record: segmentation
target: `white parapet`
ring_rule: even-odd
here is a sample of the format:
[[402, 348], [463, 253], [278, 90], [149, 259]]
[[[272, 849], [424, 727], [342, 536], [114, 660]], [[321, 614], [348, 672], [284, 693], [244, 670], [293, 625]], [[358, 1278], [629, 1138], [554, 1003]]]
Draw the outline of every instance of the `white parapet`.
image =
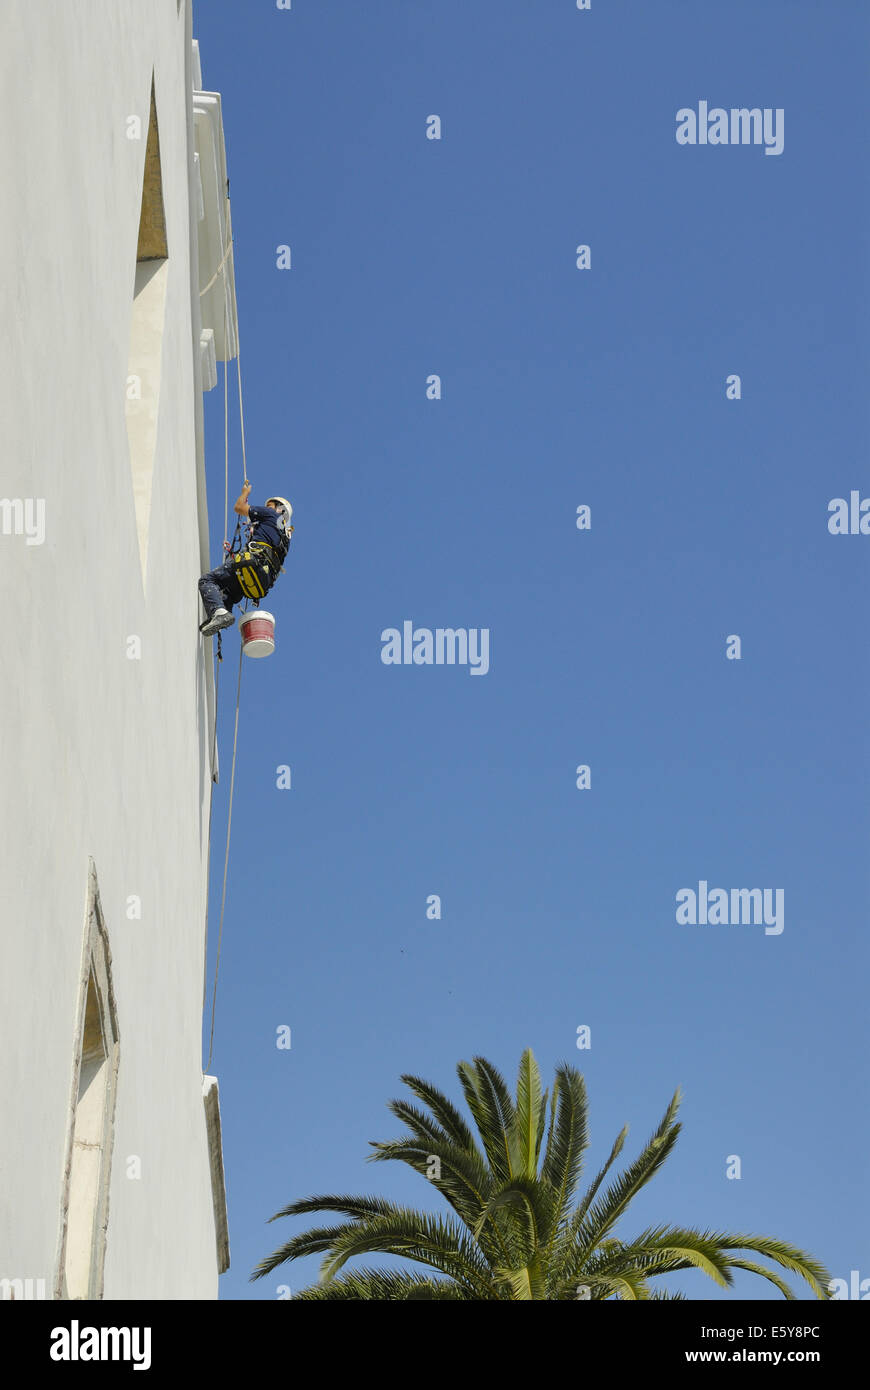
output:
[[230, 208], [220, 93], [197, 91], [193, 97], [195, 136], [204, 213], [198, 228], [198, 245], [200, 305], [203, 326], [213, 330], [216, 359], [224, 362], [237, 356], [237, 320]]
[[223, 1273], [229, 1268], [230, 1258], [225, 1178], [222, 1149], [222, 1138], [218, 1084], [216, 1076], [203, 1075], [203, 1095], [205, 1111], [215, 1224], [218, 1272]]
[[203, 390], [209, 391], [217, 385], [217, 369], [213, 330], [208, 328], [202, 330], [200, 336], [200, 346], [202, 381]]

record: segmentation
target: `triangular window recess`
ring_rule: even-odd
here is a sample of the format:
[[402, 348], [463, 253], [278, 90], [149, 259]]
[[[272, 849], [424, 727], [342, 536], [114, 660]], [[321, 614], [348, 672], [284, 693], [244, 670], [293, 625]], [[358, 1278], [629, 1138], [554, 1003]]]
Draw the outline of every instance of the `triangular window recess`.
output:
[[120, 1054], [118, 1019], [112, 979], [111, 951], [100, 902], [95, 865], [91, 859], [88, 872], [88, 904], [76, 1020], [72, 1090], [61, 1201], [61, 1236], [55, 1276], [55, 1297], [61, 1299], [102, 1300], [104, 1276], [114, 1136], [115, 1101]]
[[162, 184], [159, 133], [157, 118], [154, 83], [152, 76], [149, 124], [145, 156], [145, 165], [137, 253], [137, 261], [163, 259], [168, 256]]
[[152, 497], [153, 472], [157, 435], [162, 362], [162, 349], [168, 267], [168, 254], [160, 156], [160, 146], [153, 78], [152, 76], [150, 114], [144, 166], [142, 195], [137, 247], [125, 407], [139, 553], [144, 589], [146, 577]]

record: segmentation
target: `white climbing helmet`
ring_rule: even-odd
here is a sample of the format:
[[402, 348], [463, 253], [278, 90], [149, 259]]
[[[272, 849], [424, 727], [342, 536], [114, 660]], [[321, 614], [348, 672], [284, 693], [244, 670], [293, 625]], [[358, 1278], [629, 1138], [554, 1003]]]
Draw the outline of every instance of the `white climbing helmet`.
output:
[[279, 512], [279, 526], [286, 532], [292, 529], [291, 522], [293, 511], [292, 505], [286, 499], [279, 496], [274, 496], [267, 499], [266, 506], [277, 504], [277, 509]]

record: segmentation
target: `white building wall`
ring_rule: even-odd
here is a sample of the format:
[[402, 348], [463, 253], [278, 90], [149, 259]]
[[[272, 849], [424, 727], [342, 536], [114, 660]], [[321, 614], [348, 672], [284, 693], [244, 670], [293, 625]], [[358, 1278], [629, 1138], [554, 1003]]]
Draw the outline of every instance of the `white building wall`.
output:
[[[45, 542], [29, 545], [24, 535], [0, 534], [3, 676], [0, 695], [0, 1278], [44, 1278], [50, 1295], [56, 1272], [89, 857], [94, 859], [111, 951], [120, 1046], [104, 1287], [105, 1298], [216, 1298], [217, 1264], [201, 1055], [211, 737], [209, 726], [211, 647], [200, 640], [197, 577], [208, 561], [201, 450], [197, 242], [190, 211], [190, 17], [186, 0], [91, 0], [85, 5], [43, 0], [6, 0], [0, 60], [0, 323], [0, 414], [3, 435], [0, 498], [45, 500]], [[143, 591], [125, 413], [131, 313], [152, 74], [155, 83], [169, 258], [146, 587]], [[127, 139], [128, 116], [142, 116], [142, 141]], [[141, 898], [141, 920], [127, 919], [129, 896]], [[141, 659], [128, 659], [129, 637], [141, 638]], [[141, 1161], [141, 1178], [127, 1177], [133, 1156]]]

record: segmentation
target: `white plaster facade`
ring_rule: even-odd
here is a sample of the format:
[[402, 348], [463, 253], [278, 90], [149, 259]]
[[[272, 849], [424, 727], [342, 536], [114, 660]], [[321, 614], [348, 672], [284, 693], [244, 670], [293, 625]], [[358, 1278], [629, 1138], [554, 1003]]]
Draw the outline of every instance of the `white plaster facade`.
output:
[[[216, 1083], [203, 1075], [201, 1039], [205, 978], [207, 863], [213, 740], [212, 644], [199, 639], [198, 575], [209, 567], [201, 392], [214, 384], [214, 361], [235, 353], [235, 305], [229, 256], [225, 324], [223, 276], [201, 301], [199, 292], [216, 270], [229, 225], [220, 99], [203, 93], [189, 0], [88, 0], [88, 4], [6, 0], [0, 60], [0, 421], [0, 565], [3, 678], [0, 689], [0, 1282], [0, 1295], [161, 1299], [215, 1299], [226, 1236]], [[167, 256], [158, 271], [160, 301], [148, 305], [138, 349], [131, 344], [152, 79], [157, 120]], [[137, 350], [149, 363], [138, 404], [131, 408], [129, 373]], [[64, 1242], [78, 1243], [69, 1278], [92, 1280], [84, 1294], [64, 1284]], [[104, 1078], [97, 1102], [77, 1103], [89, 1069]], [[65, 1174], [77, 1148], [90, 1156], [67, 1194]], [[93, 1135], [102, 1127], [102, 1180], [92, 1160]], [[92, 943], [102, 953], [89, 976]]]

